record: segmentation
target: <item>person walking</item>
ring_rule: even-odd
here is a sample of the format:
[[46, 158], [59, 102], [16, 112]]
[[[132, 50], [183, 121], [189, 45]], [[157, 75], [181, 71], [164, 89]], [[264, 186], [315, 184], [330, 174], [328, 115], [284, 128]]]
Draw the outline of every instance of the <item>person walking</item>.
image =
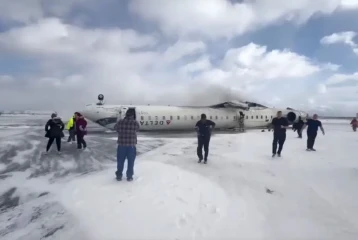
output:
[[317, 150], [313, 148], [315, 143], [315, 140], [317, 136], [318, 129], [319, 127], [323, 135], [325, 135], [325, 132], [323, 127], [321, 121], [318, 120], [318, 115], [316, 114], [314, 114], [312, 119], [308, 119], [306, 123], [304, 125], [301, 131], [302, 132], [308, 125], [307, 130], [307, 151], [315, 151]]
[[73, 117], [70, 118], [66, 126], [67, 131], [68, 129], [69, 135], [67, 142], [71, 144], [76, 141], [75, 132], [75, 125], [76, 117], [74, 113]]
[[117, 181], [121, 181], [122, 179], [124, 165], [126, 158], [128, 162], [127, 165], [127, 169], [126, 173], [127, 181], [132, 181], [134, 173], [134, 165], [136, 157], [137, 133], [140, 127], [138, 123], [135, 118], [135, 109], [128, 109], [126, 113], [125, 118], [118, 121], [116, 125], [116, 130], [118, 134], [117, 145], [117, 171], [115, 172]]
[[209, 152], [209, 146], [211, 135], [211, 133], [214, 128], [216, 124], [212, 121], [207, 119], [205, 114], [201, 114], [201, 120], [200, 120], [196, 123], [195, 127], [197, 134], [198, 140], [197, 153], [198, 159], [199, 157], [198, 163], [201, 163], [203, 159], [202, 149], [204, 146], [204, 165], [205, 163], [206, 165]]
[[302, 138], [302, 131], [301, 133], [302, 128], [304, 125], [304, 123], [301, 117], [302, 116], [299, 116], [298, 121], [296, 124], [296, 129], [298, 134], [298, 138]]
[[48, 120], [45, 126], [45, 130], [46, 132], [45, 137], [49, 138], [48, 139], [48, 142], [46, 148], [46, 153], [48, 153], [54, 141], [56, 140], [56, 142], [58, 153], [61, 153], [61, 138], [65, 137], [63, 131], [65, 126], [61, 119], [62, 118], [57, 117], [57, 115], [58, 114], [54, 113], [51, 115], [51, 119]]
[[358, 124], [358, 122], [356, 118], [353, 118], [353, 119], [350, 124], [351, 124], [353, 131], [356, 132]]
[[77, 148], [78, 150], [83, 149], [83, 150], [87, 148], [87, 144], [85, 140], [84, 141], [84, 136], [87, 135], [87, 122], [82, 114], [78, 112], [75, 113], [75, 117], [76, 121], [75, 122], [77, 142]]
[[[283, 117], [282, 116], [282, 111], [278, 111], [276, 117], [272, 119], [273, 133], [272, 153], [272, 157], [278, 156], [280, 158], [281, 154], [285, 140], [286, 140], [286, 128], [287, 130], [289, 124], [287, 119]], [[277, 148], [277, 144], [278, 146], [278, 151]]]

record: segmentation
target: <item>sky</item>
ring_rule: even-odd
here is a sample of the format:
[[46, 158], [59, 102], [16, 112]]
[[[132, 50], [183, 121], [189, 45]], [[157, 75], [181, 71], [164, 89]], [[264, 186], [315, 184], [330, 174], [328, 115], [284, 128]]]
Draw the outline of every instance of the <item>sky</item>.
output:
[[299, 0], [293, 1], [275, 0], [75, 0], [0, 0], [0, 109], [22, 110], [27, 109], [40, 110], [69, 111], [82, 110], [86, 104], [96, 102], [98, 94], [103, 94], [107, 104], [205, 105], [234, 100], [254, 101], [273, 107], [290, 107], [326, 115], [349, 116], [358, 113], [358, 0]]

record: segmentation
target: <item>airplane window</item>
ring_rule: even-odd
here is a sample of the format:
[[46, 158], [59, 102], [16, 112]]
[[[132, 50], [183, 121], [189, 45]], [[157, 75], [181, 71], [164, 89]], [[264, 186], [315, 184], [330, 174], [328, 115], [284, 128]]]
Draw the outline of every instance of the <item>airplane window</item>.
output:
[[215, 116], [216, 121], [218, 118], [218, 116]]
[[267, 119], [268, 118], [266, 114], [265, 119]]
[[177, 116], [177, 120], [180, 120], [180, 116]]
[[251, 116], [251, 120], [252, 119], [255, 117]]
[[229, 119], [229, 116], [226, 116], [226, 119]]
[[263, 119], [263, 116], [261, 114], [261, 119]]
[[256, 119], [258, 119], [258, 116], [256, 116]]
[[194, 120], [194, 116], [191, 116], [191, 119]]
[[173, 120], [173, 116], [170, 116], [170, 120]]
[[158, 121], [158, 116], [155, 116], [155, 120]]
[[151, 120], [151, 116], [148, 116], [148, 120]]
[[184, 119], [185, 120], [187, 120], [187, 116], [185, 114]]
[[210, 119], [212, 119], [212, 116], [210, 116]]
[[161, 118], [164, 120], [167, 118], [164, 116]]
[[144, 120], [144, 116], [141, 116], [141, 120], [143, 121]]
[[248, 119], [248, 116], [246, 116], [246, 119]]
[[271, 116], [271, 120], [273, 117], [274, 116]]

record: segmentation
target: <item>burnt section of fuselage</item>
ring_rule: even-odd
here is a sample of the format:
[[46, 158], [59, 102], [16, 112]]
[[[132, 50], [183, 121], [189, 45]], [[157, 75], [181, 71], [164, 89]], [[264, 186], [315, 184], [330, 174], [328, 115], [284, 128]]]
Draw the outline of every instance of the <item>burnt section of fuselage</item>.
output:
[[248, 110], [249, 108], [248, 104], [236, 101], [234, 102], [226, 102], [214, 105], [209, 106], [207, 107], [217, 109], [226, 108], [231, 108], [235, 109]]
[[269, 108], [268, 107], [257, 103], [251, 102], [246, 101], [245, 104], [247, 104], [249, 108], [252, 107]]
[[116, 124], [117, 122], [117, 118], [115, 117], [109, 117], [105, 118], [102, 118], [94, 122], [96, 123], [104, 127], [105, 127], [111, 124]]

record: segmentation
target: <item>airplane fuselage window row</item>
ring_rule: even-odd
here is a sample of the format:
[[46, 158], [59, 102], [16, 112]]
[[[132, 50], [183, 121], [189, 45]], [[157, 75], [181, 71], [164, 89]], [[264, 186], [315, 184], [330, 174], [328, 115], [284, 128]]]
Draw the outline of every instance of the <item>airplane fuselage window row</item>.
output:
[[[269, 119], [269, 117], [272, 119], [273, 119], [273, 116], [268, 116], [266, 114], [265, 119]], [[264, 116], [262, 115], [261, 114], [260, 119], [264, 119]], [[246, 115], [246, 119], [249, 119], [249, 117], [250, 116]], [[254, 119], [254, 117], [255, 116], [251, 115], [251, 119]], [[259, 117], [260, 116], [256, 115], [256, 119], [259, 119]]]
[[[196, 120], [194, 119], [200, 120], [200, 116], [195, 116], [197, 117], [192, 116], [191, 115], [189, 119], [188, 116], [176, 116], [176, 120], [178, 120], [182, 119], [186, 120], [190, 119], [191, 120]], [[147, 120], [154, 120], [158, 121], [159, 119], [159, 117], [157, 116], [154, 117], [154, 119], [152, 119], [152, 116], [141, 116], [141, 119], [142, 121]], [[217, 116], [216, 115], [214, 119], [212, 116], [209, 116], [209, 119], [212, 120], [220, 120], [218, 119], [224, 120], [224, 117], [222, 115], [220, 118]], [[168, 119], [166, 116], [162, 116], [162, 119], [160, 120], [172, 120], [175, 118], [172, 116], [171, 115]], [[229, 118], [227, 115], [225, 118], [227, 120], [229, 120]], [[233, 120], [236, 120], [236, 116], [235, 117], [234, 115]]]
[[[141, 116], [141, 119], [142, 121], [147, 120], [154, 120], [158, 121], [159, 119], [159, 117], [157, 116], [154, 117], [154, 119], [152, 119], [152, 116]], [[212, 120], [224, 120], [224, 118], [222, 115], [220, 118], [217, 116], [216, 115], [214, 119], [212, 116], [209, 116], [209, 119]], [[162, 119], [160, 120], [172, 120], [175, 118], [172, 116], [171, 115], [168, 119], [166, 116], [162, 116]], [[195, 120], [195, 117], [198, 121], [200, 118], [200, 116], [193, 117], [195, 116], [190, 116], [191, 121], [192, 120]], [[270, 117], [272, 120], [273, 116], [268, 116], [266, 114], [265, 119], [269, 119], [269, 117]], [[188, 120], [188, 116], [182, 116], [184, 120]], [[176, 116], [176, 120], [180, 120], [181, 118], [181, 116]], [[233, 120], [237, 120], [237, 116], [233, 116]], [[261, 114], [260, 119], [264, 119], [264, 116], [262, 115]], [[228, 120], [229, 120], [229, 116], [226, 116], [225, 119]], [[249, 117], [250, 116], [246, 115], [246, 119], [249, 119]], [[254, 119], [254, 117], [252, 114], [251, 119]], [[257, 114], [256, 119], [259, 119], [259, 117]], [[148, 119], [145, 119], [146, 118]]]

